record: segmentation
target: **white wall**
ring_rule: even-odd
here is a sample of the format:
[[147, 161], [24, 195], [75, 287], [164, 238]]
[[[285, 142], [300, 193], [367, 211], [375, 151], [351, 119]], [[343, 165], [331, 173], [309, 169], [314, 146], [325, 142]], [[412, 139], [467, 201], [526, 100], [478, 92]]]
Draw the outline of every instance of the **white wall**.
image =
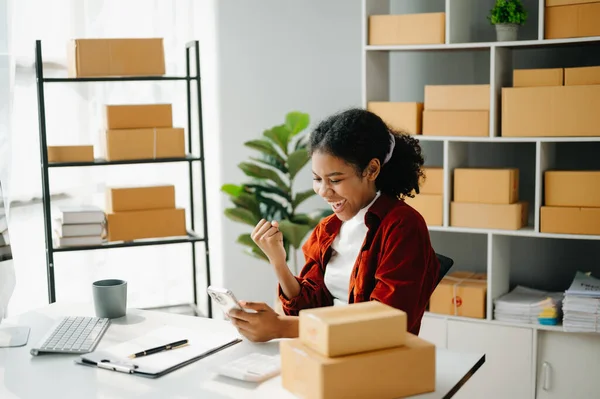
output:
[[[359, 0], [311, 0], [297, 1], [265, 0], [254, 2], [219, 0], [216, 4], [217, 25], [218, 81], [221, 175], [222, 183], [240, 183], [246, 178], [236, 165], [253, 153], [241, 144], [247, 140], [258, 138], [266, 128], [283, 122], [285, 114], [292, 110], [307, 112], [311, 117], [311, 126], [331, 113], [353, 106], [359, 106], [361, 98], [361, 21], [361, 4]], [[233, 290], [239, 299], [272, 302], [275, 294], [276, 282], [271, 266], [242, 253], [243, 248], [234, 242], [238, 235], [250, 231], [249, 227], [228, 220], [221, 216], [223, 230], [217, 238], [211, 228], [213, 270], [222, 269], [222, 274], [214, 276], [213, 282]], [[297, 178], [299, 190], [311, 188], [310, 164]], [[230, 202], [225, 196], [211, 191], [210, 205], [219, 204], [221, 215]], [[317, 197], [306, 203], [308, 207], [321, 207], [326, 205]]]

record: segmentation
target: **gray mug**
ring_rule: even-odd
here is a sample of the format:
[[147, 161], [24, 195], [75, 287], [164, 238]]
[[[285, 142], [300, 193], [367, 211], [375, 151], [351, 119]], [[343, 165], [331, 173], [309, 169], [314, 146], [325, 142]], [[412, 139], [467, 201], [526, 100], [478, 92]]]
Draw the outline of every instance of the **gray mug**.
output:
[[93, 283], [93, 296], [95, 309], [97, 317], [108, 318], [116, 318], [126, 316], [127, 298], [127, 281], [116, 279], [108, 279], [106, 280], [100, 280]]

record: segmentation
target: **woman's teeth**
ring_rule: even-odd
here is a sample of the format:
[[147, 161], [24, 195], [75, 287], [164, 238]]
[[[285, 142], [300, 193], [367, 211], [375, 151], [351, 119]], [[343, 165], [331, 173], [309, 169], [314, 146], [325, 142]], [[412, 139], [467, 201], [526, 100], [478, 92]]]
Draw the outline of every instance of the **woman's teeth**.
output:
[[333, 202], [329, 202], [330, 206], [332, 206], [333, 209], [336, 210], [340, 208], [341, 208], [345, 201], [343, 200], [344, 201]]

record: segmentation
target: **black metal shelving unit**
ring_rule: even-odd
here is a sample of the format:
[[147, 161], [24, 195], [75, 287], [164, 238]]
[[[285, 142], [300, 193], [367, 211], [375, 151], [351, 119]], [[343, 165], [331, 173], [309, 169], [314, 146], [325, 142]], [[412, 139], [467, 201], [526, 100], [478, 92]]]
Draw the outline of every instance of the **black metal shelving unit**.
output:
[[[117, 248], [176, 244], [189, 243], [192, 257], [193, 305], [189, 303], [174, 306], [192, 306], [196, 315], [203, 315], [198, 309], [198, 287], [196, 275], [196, 243], [204, 243], [206, 260], [206, 285], [211, 285], [207, 216], [202, 108], [199, 41], [192, 41], [186, 44], [186, 76], [140, 76], [77, 78], [44, 78], [41, 40], [37, 40], [35, 47], [35, 62], [38, 105], [42, 187], [42, 197], [46, 247], [46, 262], [49, 303], [56, 302], [56, 288], [54, 270], [54, 253]], [[123, 82], [125, 81], [185, 81], [187, 101], [187, 127], [188, 155], [182, 158], [170, 158], [117, 161], [107, 161], [99, 158], [92, 162], [71, 162], [49, 163], [47, 153], [47, 137], [44, 90], [45, 84], [64, 83], [107, 82]], [[190, 218], [190, 228], [186, 236], [155, 239], [144, 239], [127, 242], [109, 242], [99, 245], [55, 248], [53, 244], [49, 168], [80, 167], [160, 163], [173, 163], [183, 162], [188, 164], [190, 198], [189, 196]], [[196, 163], [200, 165], [203, 222], [202, 235], [196, 233], [195, 222], [193, 167]], [[192, 84], [196, 84], [198, 121], [199, 155], [193, 155], [192, 136]], [[212, 318], [211, 296], [206, 295], [208, 303], [206, 314]], [[191, 76], [192, 62], [196, 71], [195, 76]], [[194, 58], [190, 57], [193, 50]]]

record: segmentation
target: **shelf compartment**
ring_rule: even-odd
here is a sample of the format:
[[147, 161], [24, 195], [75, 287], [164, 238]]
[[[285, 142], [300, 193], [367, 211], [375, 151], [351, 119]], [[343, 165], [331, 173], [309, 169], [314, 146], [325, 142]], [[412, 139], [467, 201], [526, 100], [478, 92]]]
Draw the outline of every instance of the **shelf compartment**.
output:
[[188, 230], [188, 236], [168, 237], [162, 238], [144, 239], [122, 242], [107, 242], [99, 245], [64, 247], [53, 247], [52, 252], [68, 252], [92, 250], [118, 248], [133, 247], [176, 244], [187, 243], [204, 242], [205, 239]]
[[52, 162], [48, 163], [48, 168], [67, 167], [80, 167], [95, 166], [118, 165], [160, 163], [189, 162], [200, 161], [204, 160], [200, 157], [188, 155], [183, 158], [168, 158], [146, 159], [124, 160], [112, 161], [108, 161], [104, 159], [97, 159], [92, 162]]
[[183, 76], [108, 76], [106, 77], [81, 77], [77, 78], [61, 77], [48, 77], [43, 79], [43, 83], [63, 83], [92, 82], [113, 82], [136, 81], [178, 81], [197, 80], [198, 78], [194, 76], [189, 77]]

